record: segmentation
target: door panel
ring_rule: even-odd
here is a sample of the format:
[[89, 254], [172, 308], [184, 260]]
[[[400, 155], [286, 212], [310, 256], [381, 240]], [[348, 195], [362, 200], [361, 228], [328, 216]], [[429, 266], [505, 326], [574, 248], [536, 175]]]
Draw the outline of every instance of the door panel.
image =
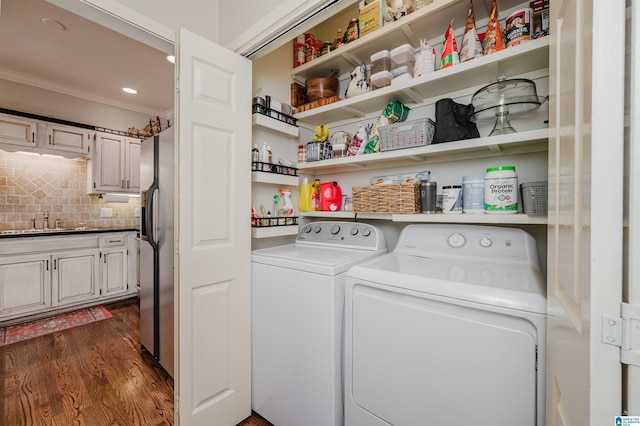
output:
[[178, 417], [181, 425], [235, 425], [250, 415], [250, 269], [250, 228], [248, 220], [250, 209], [250, 173], [249, 158], [251, 135], [251, 62], [181, 28], [178, 47], [179, 93], [178, 144], [178, 179], [180, 199], [177, 216], [179, 248], [176, 292], [178, 328], [176, 336], [178, 368], [176, 392], [179, 403]]
[[[621, 408], [621, 373], [618, 348], [601, 342], [600, 325], [602, 315], [618, 313], [622, 286], [622, 219], [620, 206], [598, 201], [604, 193], [609, 200], [622, 200], [622, 166], [623, 68], [624, 28], [624, 4], [586, 0], [564, 0], [551, 4], [550, 96], [548, 271], [548, 315], [547, 425], [603, 425], [611, 423]], [[605, 51], [607, 59], [597, 61]]]

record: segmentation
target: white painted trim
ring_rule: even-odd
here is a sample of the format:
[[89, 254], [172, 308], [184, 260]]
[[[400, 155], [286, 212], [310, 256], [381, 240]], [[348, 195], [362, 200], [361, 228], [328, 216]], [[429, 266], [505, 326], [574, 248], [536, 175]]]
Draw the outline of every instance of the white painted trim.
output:
[[46, 0], [49, 2], [79, 15], [136, 40], [169, 54], [173, 54], [176, 37], [175, 31], [129, 8], [114, 0]]
[[[304, 32], [304, 28], [309, 28], [316, 23], [316, 18], [330, 14], [334, 14], [352, 4], [358, 0], [339, 0], [333, 4], [335, 0], [287, 0], [279, 7], [252, 26], [246, 31], [225, 45], [225, 47], [241, 55], [257, 58], [280, 46], [282, 43], [273, 43], [277, 38], [297, 28], [299, 33]], [[268, 44], [269, 45], [265, 52], [257, 53]]]
[[173, 118], [173, 108], [160, 114], [155, 110], [137, 107], [126, 103], [114, 101], [110, 99], [101, 97], [91, 93], [75, 89], [62, 85], [54, 84], [49, 81], [40, 79], [32, 76], [0, 68], [0, 79], [5, 80], [54, 92], [98, 103], [118, 108], [151, 116], [159, 115], [162, 119]]

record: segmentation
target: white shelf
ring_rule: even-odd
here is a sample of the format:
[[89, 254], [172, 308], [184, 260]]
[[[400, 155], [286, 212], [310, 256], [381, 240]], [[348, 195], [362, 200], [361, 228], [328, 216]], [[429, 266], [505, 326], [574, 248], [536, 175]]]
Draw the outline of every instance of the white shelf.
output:
[[262, 114], [254, 113], [252, 116], [252, 122], [253, 126], [256, 126], [267, 130], [285, 135], [291, 137], [297, 138], [299, 134], [299, 128], [295, 126], [288, 124], [276, 119]]
[[323, 175], [335, 173], [363, 170], [372, 170], [392, 167], [411, 166], [427, 162], [431, 163], [528, 153], [535, 152], [546, 152], [548, 148], [548, 129], [538, 129], [510, 134], [448, 142], [420, 147], [346, 157], [298, 164], [299, 173], [304, 174]]
[[481, 86], [495, 82], [500, 75], [511, 77], [543, 69], [548, 71], [549, 37], [544, 37], [448, 68], [432, 72], [421, 77], [412, 79], [400, 84], [387, 86], [367, 93], [299, 113], [294, 115], [300, 122], [310, 125], [317, 123], [330, 123], [352, 119], [358, 119], [383, 110], [390, 101], [399, 101], [407, 105], [419, 104], [428, 99], [439, 97], [447, 97], [451, 93], [477, 86]]
[[298, 234], [298, 225], [287, 225], [285, 226], [278, 226], [259, 228], [251, 228], [251, 234], [252, 238], [267, 238], [283, 236], [289, 236]]
[[314, 211], [312, 212], [302, 212], [300, 215], [304, 217], [334, 219], [361, 219], [390, 220], [394, 222], [413, 223], [450, 223], [473, 224], [507, 224], [530, 225], [537, 225], [548, 224], [547, 216], [531, 216], [524, 214], [506, 214], [502, 215], [480, 214], [444, 214], [440, 213], [436, 214], [383, 214], [346, 212], [342, 211], [338, 212], [332, 212]]
[[[363, 61], [369, 63], [371, 55], [385, 49], [390, 50], [406, 43], [416, 47], [421, 39], [432, 40], [442, 38], [451, 20], [463, 29], [467, 19], [469, 4], [469, 0], [434, 0], [434, 2], [394, 22], [385, 24], [383, 27], [352, 42], [341, 46], [335, 50], [298, 67], [292, 69], [291, 74], [294, 80], [302, 84], [309, 78], [327, 76], [334, 69], [340, 69], [342, 73], [347, 73]], [[501, 21], [510, 14], [510, 9], [528, 7], [528, 1], [518, 0], [499, 0]], [[488, 18], [490, 10], [490, 2], [486, 2], [489, 6], [475, 5], [474, 12], [476, 23]], [[480, 32], [484, 29], [477, 25]]]
[[295, 186], [299, 186], [299, 176], [291, 176], [273, 173], [264, 172], [256, 171], [252, 171], [252, 183], [261, 183], [278, 185]]

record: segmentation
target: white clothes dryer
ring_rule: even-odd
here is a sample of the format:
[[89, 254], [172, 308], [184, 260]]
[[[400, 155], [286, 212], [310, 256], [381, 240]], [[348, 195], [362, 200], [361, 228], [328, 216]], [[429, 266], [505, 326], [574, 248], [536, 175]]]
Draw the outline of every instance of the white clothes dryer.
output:
[[345, 271], [353, 265], [386, 253], [385, 235], [377, 228], [368, 224], [348, 222], [315, 222], [302, 227], [294, 244], [252, 251], [252, 409], [277, 426], [340, 426], [344, 423], [342, 388], [342, 354]]
[[523, 230], [485, 226], [428, 224], [405, 226], [393, 252], [353, 267], [348, 271], [345, 289], [345, 426], [405, 426], [454, 424], [544, 426], [545, 420], [546, 284], [540, 272], [535, 240]]

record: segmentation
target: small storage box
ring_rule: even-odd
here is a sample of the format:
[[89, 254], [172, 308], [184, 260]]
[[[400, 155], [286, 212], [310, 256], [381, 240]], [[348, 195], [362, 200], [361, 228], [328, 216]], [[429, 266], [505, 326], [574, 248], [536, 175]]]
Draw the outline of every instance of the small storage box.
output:
[[377, 213], [400, 214], [412, 214], [420, 212], [420, 182], [412, 184], [390, 184], [359, 186], [352, 186], [353, 202], [353, 210], [357, 213]]
[[391, 71], [391, 59], [390, 54], [388, 50], [384, 50], [374, 54], [370, 56], [371, 64], [371, 69], [370, 71], [372, 75], [383, 71]]
[[409, 65], [398, 66], [392, 69], [391, 72], [392, 76], [395, 77], [399, 76], [403, 74], [409, 74], [413, 77], [414, 68], [413, 65], [415, 64], [411, 63], [413, 64]]
[[386, 5], [383, 0], [361, 0], [359, 3], [359, 36], [360, 38], [380, 28], [384, 25], [384, 10], [386, 10]]
[[392, 76], [391, 72], [387, 71], [382, 71], [371, 75], [370, 79], [373, 89], [376, 89], [390, 85], [392, 80]]
[[380, 144], [380, 151], [386, 151], [407, 148], [430, 145], [434, 136], [435, 124], [430, 118], [423, 118], [421, 119], [397, 123], [387, 126], [383, 126], [379, 128]]
[[415, 62], [415, 52], [412, 46], [408, 44], [404, 44], [390, 51], [391, 60], [393, 64], [392, 69], [398, 66], [409, 65]]
[[548, 181], [540, 181], [538, 182], [532, 182], [522, 183], [520, 186], [522, 196], [523, 212], [528, 215], [547, 215], [548, 211]]

